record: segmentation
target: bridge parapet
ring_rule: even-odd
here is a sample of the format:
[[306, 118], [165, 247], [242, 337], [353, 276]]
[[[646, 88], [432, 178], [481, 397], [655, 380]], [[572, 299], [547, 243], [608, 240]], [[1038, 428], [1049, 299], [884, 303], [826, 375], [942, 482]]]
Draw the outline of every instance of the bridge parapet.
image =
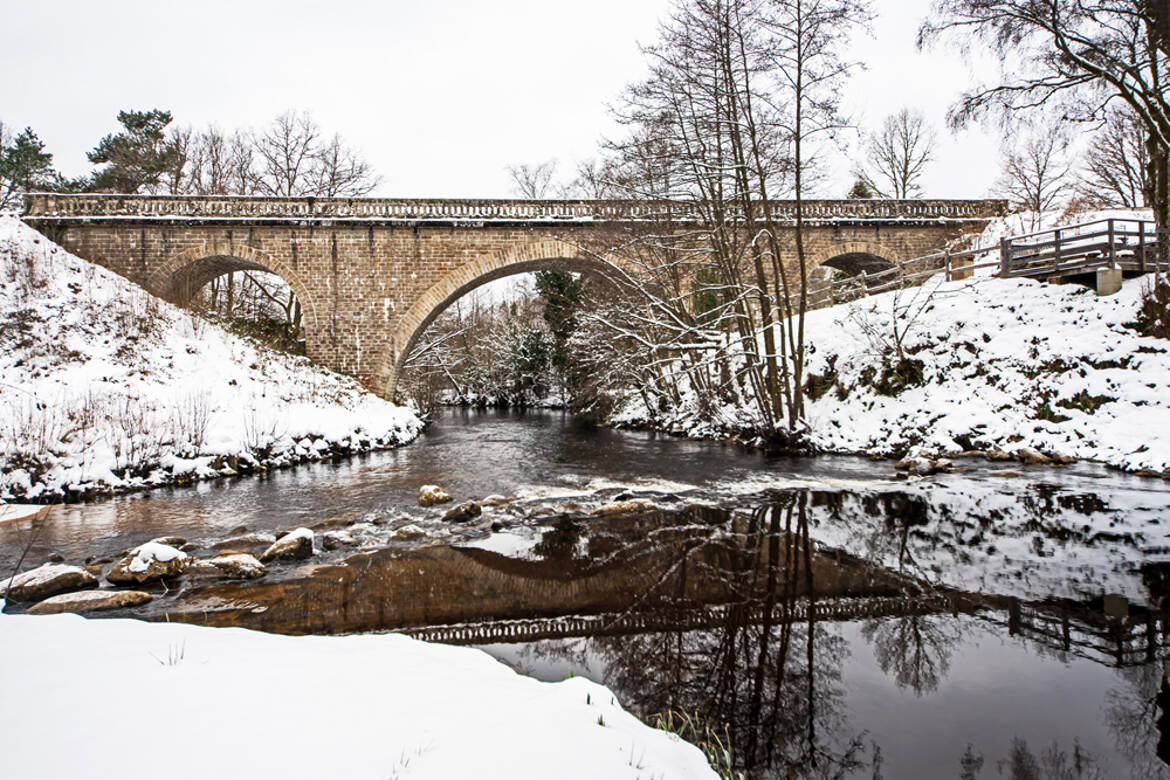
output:
[[[107, 194], [60, 194], [36, 193], [26, 196], [24, 218], [30, 222], [175, 221], [203, 223], [356, 222], [521, 223], [699, 221], [699, 212], [694, 203], [683, 201], [443, 199], [323, 198], [299, 198], [232, 196], [150, 196]], [[987, 219], [1007, 213], [1006, 200], [873, 200], [812, 200], [804, 202], [804, 218], [819, 221], [923, 221]], [[795, 201], [772, 201], [773, 214], [782, 221], [795, 219]]]

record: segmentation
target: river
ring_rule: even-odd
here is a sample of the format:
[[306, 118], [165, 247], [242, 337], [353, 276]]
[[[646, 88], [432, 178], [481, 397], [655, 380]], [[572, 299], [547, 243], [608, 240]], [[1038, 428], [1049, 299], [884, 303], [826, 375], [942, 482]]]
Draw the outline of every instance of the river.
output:
[[[1159, 755], [1160, 688], [1168, 652], [1164, 606], [1170, 591], [1170, 490], [1163, 481], [1132, 477], [1086, 463], [1051, 469], [959, 460], [960, 471], [922, 480], [898, 481], [889, 462], [847, 457], [777, 458], [718, 444], [582, 426], [562, 413], [446, 410], [418, 442], [398, 450], [248, 478], [158, 490], [94, 504], [58, 507], [39, 525], [0, 527], [0, 565], [58, 554], [68, 561], [103, 560], [156, 535], [183, 535], [199, 551], [232, 534], [310, 526], [344, 532], [350, 541], [299, 565], [278, 566], [259, 582], [190, 581], [169, 590], [135, 615], [296, 633], [400, 630], [430, 639], [474, 645], [540, 680], [583, 674], [610, 687], [629, 710], [693, 724], [751, 777], [1170, 777]], [[455, 525], [416, 505], [418, 487], [439, 483], [459, 501], [500, 494], [509, 498], [469, 524]], [[429, 534], [409, 543], [393, 535], [407, 521]], [[614, 501], [649, 501], [618, 513]]]

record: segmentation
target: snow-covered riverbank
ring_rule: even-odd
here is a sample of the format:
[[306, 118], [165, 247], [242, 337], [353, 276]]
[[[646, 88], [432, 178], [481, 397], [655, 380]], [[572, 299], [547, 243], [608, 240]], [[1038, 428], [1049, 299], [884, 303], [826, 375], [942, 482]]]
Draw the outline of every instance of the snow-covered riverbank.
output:
[[72, 615], [30, 617], [0, 614], [0, 686], [8, 715], [0, 737], [0, 777], [121, 778], [130, 766], [150, 767], [170, 778], [201, 778], [213, 775], [265, 778], [589, 778], [714, 778], [700, 750], [671, 734], [648, 727], [623, 710], [609, 690], [578, 676], [553, 685], [522, 676], [478, 650], [425, 643], [402, 636], [288, 637], [249, 631], [120, 620], [88, 620]]
[[[1170, 475], [1170, 342], [1142, 336], [1128, 325], [1136, 320], [1142, 291], [1152, 278], [1126, 280], [1120, 293], [1102, 298], [1083, 286], [984, 276], [947, 283], [938, 275], [917, 288], [895, 291], [808, 313], [807, 320], [806, 436], [812, 447], [822, 452], [897, 456], [918, 454], [936, 456], [978, 450], [1005, 459], [1010, 455], [1036, 461], [1036, 454], [1098, 461], [1129, 471]], [[754, 427], [750, 410], [723, 407], [701, 416], [696, 399], [688, 396], [678, 410], [651, 419], [638, 398], [632, 398], [612, 420], [619, 425], [647, 425], [698, 438], [727, 438]], [[983, 236], [984, 244], [1016, 228], [997, 222]]]
[[[896, 291], [807, 314], [810, 383], [806, 385], [808, 438], [818, 451], [892, 456], [953, 454], [973, 450], [1017, 455], [1025, 450], [1101, 462], [1130, 471], [1170, 472], [1170, 342], [1141, 336], [1125, 325], [1135, 320], [1144, 279], [1127, 280], [1120, 294], [1099, 298], [1088, 288], [1023, 280], [989, 279], [949, 282], [934, 278], [922, 287]], [[685, 407], [658, 423], [668, 430], [701, 438], [734, 435], [736, 413], [703, 420]], [[639, 422], [637, 405], [627, 408], [616, 422]]]
[[0, 216], [0, 500], [58, 500], [62, 497], [118, 491], [273, 467], [398, 445], [416, 437], [423, 425], [416, 415], [364, 391], [354, 381], [313, 365], [306, 359], [269, 350], [154, 297], [122, 277], [71, 255], [12, 216]]

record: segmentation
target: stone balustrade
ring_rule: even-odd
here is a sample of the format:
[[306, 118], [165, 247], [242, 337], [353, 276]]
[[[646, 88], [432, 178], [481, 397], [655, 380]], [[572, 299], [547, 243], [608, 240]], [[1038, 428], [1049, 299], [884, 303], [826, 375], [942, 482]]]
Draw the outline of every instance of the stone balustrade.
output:
[[[380, 222], [507, 222], [525, 223], [657, 221], [697, 222], [701, 212], [695, 203], [683, 201], [435, 199], [333, 198], [299, 198], [232, 196], [152, 196], [105, 194], [59, 194], [33, 193], [25, 197], [25, 219], [34, 222], [102, 221], [293, 222], [311, 221]], [[994, 217], [1006, 213], [1007, 203], [1001, 200], [872, 200], [805, 200], [804, 217], [810, 220], [965, 220]], [[796, 201], [772, 201], [773, 215], [782, 221], [795, 219]]]

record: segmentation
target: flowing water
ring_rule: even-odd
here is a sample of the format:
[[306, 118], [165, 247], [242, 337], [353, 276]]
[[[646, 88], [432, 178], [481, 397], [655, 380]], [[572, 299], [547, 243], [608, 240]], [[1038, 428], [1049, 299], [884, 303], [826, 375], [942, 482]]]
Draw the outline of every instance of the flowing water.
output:
[[[716, 444], [580, 426], [562, 414], [447, 411], [418, 442], [400, 450], [252, 478], [162, 490], [91, 505], [59, 507], [37, 525], [0, 526], [0, 563], [10, 569], [23, 554], [29, 566], [56, 552], [70, 562], [115, 556], [134, 544], [161, 535], [182, 535], [201, 551], [243, 526], [254, 532], [308, 525], [347, 533], [349, 541], [302, 564], [278, 565], [257, 582], [188, 579], [130, 615], [296, 633], [401, 630], [427, 639], [473, 645], [542, 680], [582, 674], [609, 686], [629, 710], [690, 725], [750, 777], [1169, 777], [1170, 724], [1161, 721], [1170, 693], [1161, 687], [1168, 649], [1165, 607], [1170, 605], [1170, 491], [1165, 483], [1082, 464], [1054, 470], [961, 460], [963, 471], [919, 481], [898, 481], [889, 463], [858, 458], [773, 458]], [[459, 501], [496, 494], [510, 497], [469, 524], [453, 524], [415, 501], [420, 484], [440, 483]], [[429, 533], [422, 541], [401, 541], [394, 531], [408, 521]]]

